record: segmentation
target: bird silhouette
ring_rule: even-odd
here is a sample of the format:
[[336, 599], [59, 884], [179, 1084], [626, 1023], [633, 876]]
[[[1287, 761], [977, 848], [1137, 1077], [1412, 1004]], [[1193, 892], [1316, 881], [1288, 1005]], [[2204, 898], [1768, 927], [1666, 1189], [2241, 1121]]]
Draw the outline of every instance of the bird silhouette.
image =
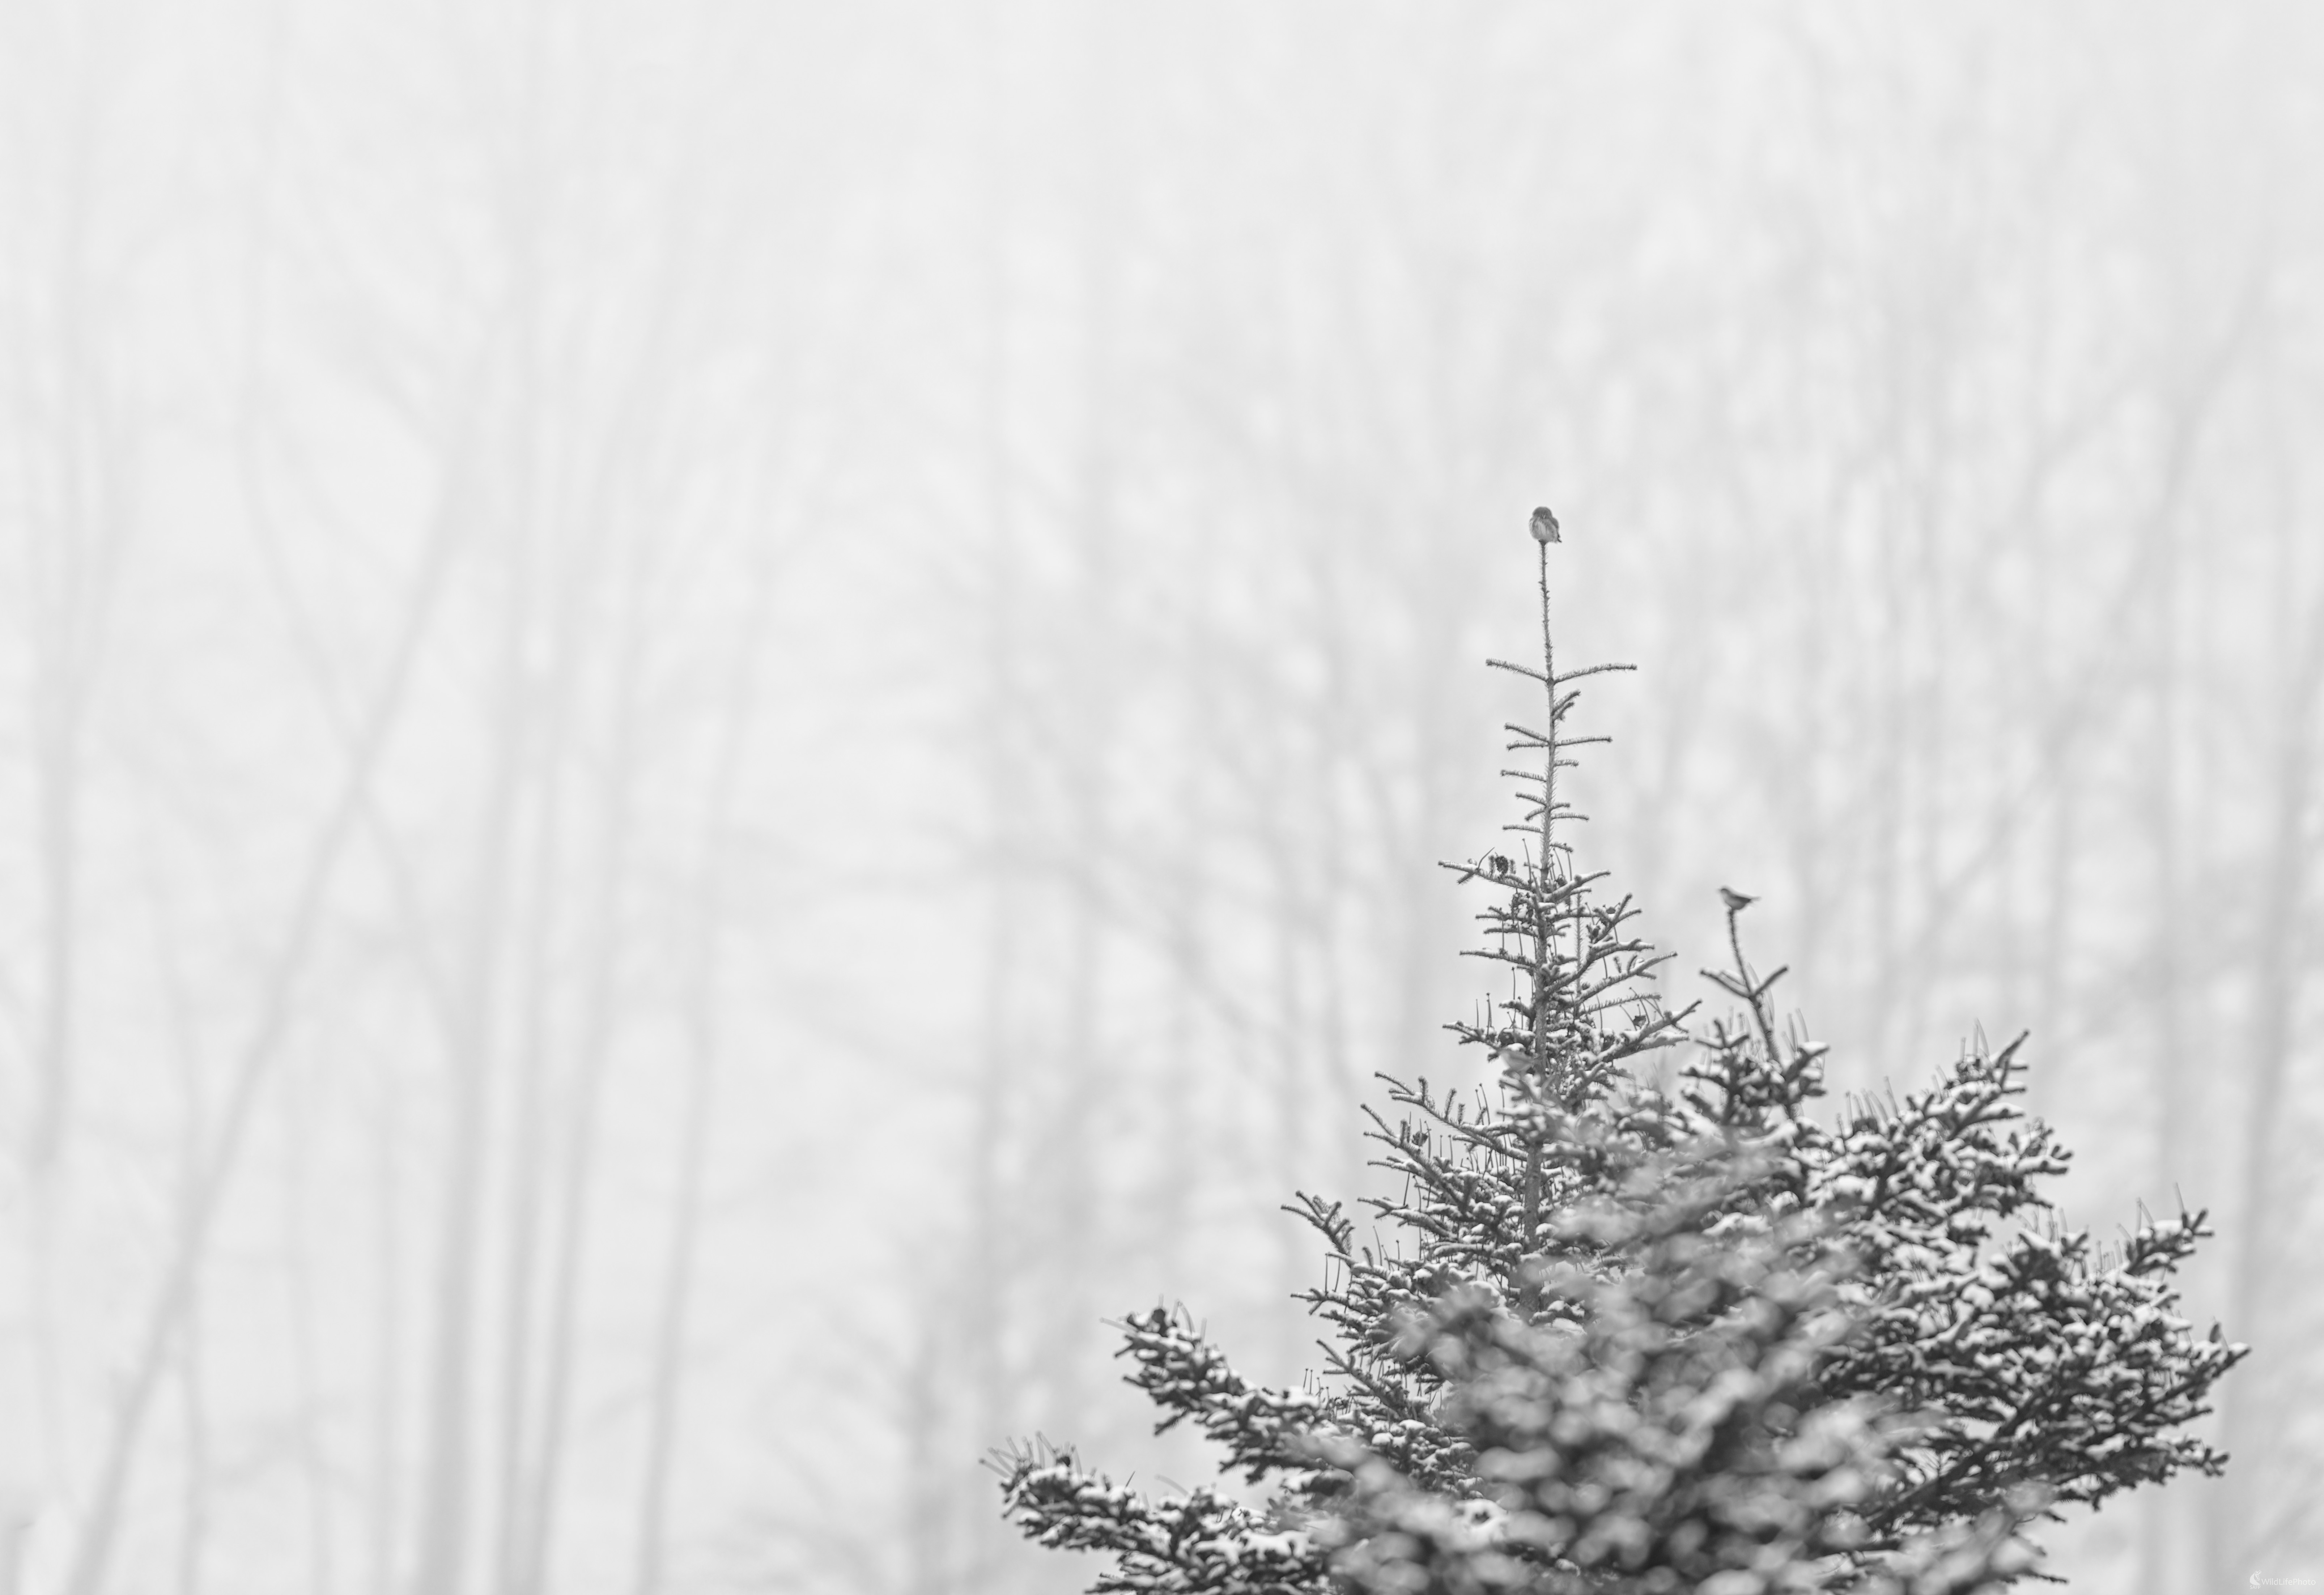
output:
[[1533, 510], [1530, 523], [1531, 534], [1536, 541], [1545, 545], [1562, 541], [1557, 518], [1548, 507], [1543, 506]]
[[1729, 887], [1721, 886], [1719, 890], [1726, 908], [1731, 912], [1738, 912], [1757, 901], [1756, 898], [1740, 893]]

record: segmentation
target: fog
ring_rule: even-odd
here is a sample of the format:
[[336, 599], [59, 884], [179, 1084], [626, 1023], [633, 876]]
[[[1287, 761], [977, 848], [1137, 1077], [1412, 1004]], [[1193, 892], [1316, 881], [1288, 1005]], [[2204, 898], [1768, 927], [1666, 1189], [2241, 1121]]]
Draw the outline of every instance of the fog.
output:
[[2064, 1210], [2101, 1232], [2183, 1203], [2214, 1218], [2185, 1311], [2255, 1346], [2209, 1424], [2233, 1467], [2073, 1517], [2046, 1537], [2074, 1588], [2167, 1593], [2324, 1575], [2324, 1214], [2317, 1209], [2324, 602], [2324, 22], [2289, 5], [841, 5], [45, 2], [0, 10], [0, 1592], [1071, 1591], [1100, 1568], [1016, 1542], [981, 1458], [1039, 1433], [1141, 1480], [1208, 1478], [1198, 1441], [1153, 1436], [1104, 1320], [1181, 1300], [1259, 1377], [1295, 1382], [1320, 1360], [1299, 1304], [1320, 1263], [1291, 1193], [1361, 1194], [1373, 1072], [1482, 1080], [1443, 1030], [1486, 989], [1445, 861], [1495, 845], [1514, 686], [1482, 665], [1529, 647], [1534, 504], [1554, 504], [1560, 658], [1633, 662], [1586, 692], [1582, 861], [1638, 899], [1678, 1000], [1708, 994], [1723, 883], [1757, 895], [1748, 928], [1843, 1091], [1911, 1089], [1972, 1037], [2032, 1032], [2033, 1101], [2079, 1152]]

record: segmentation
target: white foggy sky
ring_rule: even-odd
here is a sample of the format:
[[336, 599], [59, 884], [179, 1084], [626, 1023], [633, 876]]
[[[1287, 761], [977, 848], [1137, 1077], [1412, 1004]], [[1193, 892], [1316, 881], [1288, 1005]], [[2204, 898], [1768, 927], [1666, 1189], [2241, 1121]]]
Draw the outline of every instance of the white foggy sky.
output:
[[[1460, 1074], [1438, 1031], [1476, 992], [1462, 905], [1426, 866], [1492, 842], [1496, 724], [1517, 709], [1479, 661], [1528, 647], [1526, 510], [1558, 506], [1561, 650], [1642, 668], [1590, 690], [1586, 856], [1639, 894], [1683, 992], [1712, 957], [1718, 882], [1760, 892], [1755, 928], [1849, 1088], [1912, 1083], [1971, 1030], [2034, 1030], [2049, 1111], [2080, 1152], [2069, 1214], [2102, 1230], [2173, 1193], [2237, 1217], [2269, 968], [2290, 972], [2285, 1125], [2315, 1114], [2313, 882], [2272, 919], [2270, 884], [2316, 834], [2285, 773], [2318, 732], [2320, 38], [2295, 5], [1379, 7], [242, 4], [198, 11], [108, 1], [0, 14], [0, 1478], [21, 1513], [23, 1590], [410, 1589], [422, 1573], [442, 1329], [470, 1329], [463, 1588], [493, 1589], [525, 1522], [497, 1472], [563, 1413], [541, 1589], [1074, 1589], [1092, 1571], [996, 1538], [982, 1450], [1047, 1425], [1113, 1465], [1192, 1474], [1199, 1450], [1150, 1446], [1097, 1318], [1181, 1295], [1270, 1378], [1305, 1366], [1277, 1203], [1354, 1175], [1355, 1094], [1373, 1068]], [[146, 1325], [184, 1249], [195, 1169], [230, 1171], [106, 1531], [93, 1526]], [[696, 1241], [660, 1566], [639, 1563], [659, 1308], [678, 1235]], [[1015, 1268], [994, 1387], [930, 1333], [988, 1254]], [[463, 1082], [477, 1089], [466, 1313], [443, 1311]], [[2063, 1544], [2069, 1571], [2126, 1577], [2142, 1532], [2130, 1502]], [[715, 1054], [698, 1208], [682, 1207], [689, 1058]], [[72, 1089], [53, 1155], [34, 1155], [54, 1070]], [[2229, 1234], [2192, 1310], [2224, 1312]], [[1179, 1250], [1151, 1230], [1183, 1198]]]

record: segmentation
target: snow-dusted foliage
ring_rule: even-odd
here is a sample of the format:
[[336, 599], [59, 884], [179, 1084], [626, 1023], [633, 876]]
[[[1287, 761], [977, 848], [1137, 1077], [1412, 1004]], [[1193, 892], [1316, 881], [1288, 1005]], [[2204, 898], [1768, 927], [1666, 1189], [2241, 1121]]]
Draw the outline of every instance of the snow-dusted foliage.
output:
[[1489, 1286], [1459, 1286], [1406, 1325], [1406, 1355], [1425, 1358], [1447, 1382], [1438, 1415], [1475, 1447], [1474, 1488], [1465, 1499], [1421, 1486], [1366, 1446], [1328, 1443], [1355, 1480], [1342, 1509], [1314, 1523], [1316, 1538], [1341, 1550], [1334, 1571], [1364, 1590], [1593, 1589], [1780, 1590], [1959, 1589], [2015, 1567], [2008, 1535], [2030, 1500], [2008, 1504], [1980, 1532], [1916, 1550], [1913, 1565], [1874, 1557], [1864, 1511], [1895, 1484], [1895, 1456], [1915, 1425], [1872, 1397], [1835, 1397], [1821, 1382], [1828, 1357], [1853, 1323], [1840, 1293], [1856, 1265], [1811, 1219], [1797, 1216], [1768, 1229], [1714, 1240], [1702, 1221], [1727, 1206], [1742, 1182], [1729, 1179], [1657, 1194], [1642, 1212], [1588, 1211], [1560, 1222], [1563, 1239], [1622, 1268], [1560, 1266], [1544, 1294], [1561, 1309], [1531, 1324], [1507, 1312]]
[[[1007, 1513], [1041, 1544], [1112, 1554], [1093, 1589], [1148, 1595], [1535, 1591], [1945, 1592], [1999, 1588], [2032, 1568], [2021, 1527], [2044, 1512], [2226, 1460], [2182, 1430], [2242, 1351], [2176, 1316], [2171, 1274], [2205, 1232], [2200, 1213], [2139, 1224], [2112, 1256], [2060, 1225], [2038, 1187], [2069, 1160], [2048, 1128], [2018, 1111], [2018, 1046], [1970, 1048], [1921, 1093], [1817, 1114], [1824, 1049], [1772, 1021], [1771, 975], [1752, 971], [1736, 927], [1748, 899], [1728, 893], [1732, 968], [1710, 977], [1738, 1007], [1706, 1024], [1664, 1008], [1642, 978], [1656, 959], [1555, 835], [1573, 676], [1556, 674], [1543, 544], [1543, 668], [1507, 666], [1543, 686], [1545, 725], [1510, 728], [1540, 766], [1527, 772], [1522, 844], [1453, 868], [1490, 892], [1476, 955], [1510, 969], [1513, 994], [1452, 1031], [1500, 1063], [1498, 1093], [1469, 1102], [1395, 1080], [1370, 1132], [1403, 1189], [1370, 1204], [1398, 1244], [1363, 1248], [1342, 1205], [1303, 1194], [1296, 1209], [1324, 1240], [1324, 1277], [1306, 1301], [1330, 1333], [1318, 1391], [1253, 1388], [1180, 1312], [1130, 1317], [1123, 1352], [1167, 1427], [1191, 1423], [1221, 1446], [1226, 1469], [1273, 1491], [1259, 1509], [1208, 1489], [1162, 1500], [1127, 1489], [1046, 1446], [1000, 1458]], [[1631, 1066], [1669, 1048], [1683, 1059], [1665, 1090]]]

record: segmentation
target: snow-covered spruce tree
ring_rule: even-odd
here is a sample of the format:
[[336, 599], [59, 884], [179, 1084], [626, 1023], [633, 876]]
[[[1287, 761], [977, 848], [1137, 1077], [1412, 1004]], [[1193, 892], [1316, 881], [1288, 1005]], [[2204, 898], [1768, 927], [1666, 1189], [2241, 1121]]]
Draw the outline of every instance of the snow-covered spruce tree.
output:
[[[1008, 1516], [1043, 1544], [1111, 1554], [1096, 1591], [1313, 1595], [1324, 1591], [1951, 1591], [2000, 1587], [2030, 1569], [2025, 1522], [2188, 1469], [2216, 1474], [2226, 1459], [2181, 1431], [2243, 1351], [2177, 1318], [2171, 1274], [2205, 1232], [2202, 1213], [2139, 1223], [2111, 1253], [2061, 1225], [2036, 1185], [2068, 1164], [2050, 1129], [2018, 1111], [2018, 1046], [1970, 1048], [1920, 1094], [1844, 1103], [1831, 1123], [1812, 1116], [1824, 1049], [1773, 1022], [1772, 986], [1744, 957], [1738, 918], [1750, 899], [1726, 891], [1731, 968], [1705, 973], [1738, 1007], [1705, 1025], [1665, 1009], [1642, 978], [1658, 959], [1630, 930], [1633, 908], [1573, 867], [1559, 779], [1581, 738], [1563, 731], [1587, 669], [1558, 672], [1551, 632], [1547, 556], [1558, 527], [1545, 510], [1533, 520], [1540, 554], [1542, 668], [1489, 661], [1536, 682], [1545, 696], [1539, 727], [1512, 726], [1526, 809], [1515, 841], [1452, 870], [1491, 891], [1477, 956], [1508, 967], [1510, 993], [1451, 1029], [1499, 1062], [1497, 1095], [1472, 1101], [1388, 1079], [1399, 1123], [1366, 1110], [1401, 1194], [1370, 1203], [1395, 1242], [1364, 1247], [1342, 1203], [1301, 1194], [1297, 1209], [1326, 1241], [1325, 1280], [1305, 1298], [1330, 1334], [1314, 1388], [1277, 1391], [1245, 1381], [1184, 1314], [1156, 1307], [1122, 1323], [1132, 1380], [1162, 1409], [1161, 1430], [1190, 1422], [1222, 1448], [1228, 1471], [1269, 1491], [1257, 1508], [1213, 1487], [1155, 1499], [1085, 1470], [1069, 1451], [1022, 1446], [997, 1458]], [[1669, 1048], [1677, 1065], [1665, 1089], [1633, 1066]]]

